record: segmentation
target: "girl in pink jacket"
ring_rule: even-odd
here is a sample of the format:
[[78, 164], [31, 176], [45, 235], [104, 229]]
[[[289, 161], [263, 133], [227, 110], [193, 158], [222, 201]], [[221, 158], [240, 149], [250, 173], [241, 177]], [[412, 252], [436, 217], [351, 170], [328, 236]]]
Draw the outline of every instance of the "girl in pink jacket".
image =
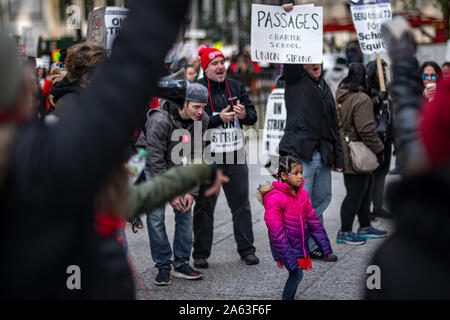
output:
[[307, 192], [303, 187], [304, 181], [301, 162], [291, 156], [281, 157], [277, 176], [279, 180], [258, 188], [259, 193], [258, 197], [265, 207], [265, 220], [268, 230], [269, 239], [272, 255], [280, 268], [285, 266], [289, 273], [282, 296], [282, 300], [293, 300], [298, 286], [303, 276], [303, 269], [308, 270], [312, 268], [309, 254], [308, 239], [310, 234], [318, 244], [324, 256], [328, 258], [332, 253], [331, 245], [325, 230], [320, 221], [316, 216]]

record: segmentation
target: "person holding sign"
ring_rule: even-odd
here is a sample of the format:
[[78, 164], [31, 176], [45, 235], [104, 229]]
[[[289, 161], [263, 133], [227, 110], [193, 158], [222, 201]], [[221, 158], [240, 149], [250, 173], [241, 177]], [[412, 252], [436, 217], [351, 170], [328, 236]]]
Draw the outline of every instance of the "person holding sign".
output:
[[[341, 144], [333, 95], [324, 79], [321, 64], [284, 64], [284, 75], [286, 83], [285, 97], [287, 113], [287, 122], [284, 134], [280, 142], [279, 149], [280, 156], [292, 155], [302, 160], [303, 173], [305, 180], [305, 188], [309, 194], [315, 213], [323, 224], [323, 213], [331, 201], [331, 167], [342, 173], [344, 167], [344, 156]], [[315, 241], [310, 239], [309, 246], [311, 250], [311, 258], [326, 261], [337, 261], [337, 256], [323, 257]], [[292, 3], [283, 4], [284, 11], [289, 12], [293, 7]]]
[[[243, 261], [248, 265], [259, 264], [259, 259], [255, 256], [255, 252], [251, 213], [249, 199], [248, 168], [245, 161], [244, 140], [241, 125], [253, 125], [257, 120], [257, 115], [254, 107], [243, 85], [238, 81], [226, 78], [225, 58], [222, 52], [213, 48], [201, 47], [199, 51], [201, 66], [206, 76], [196, 81], [209, 89], [209, 100], [205, 110], [209, 116], [209, 128], [211, 128], [211, 142], [209, 146], [215, 161], [224, 174], [230, 178], [230, 182], [222, 185], [233, 217], [234, 234], [237, 244], [237, 250]], [[213, 217], [217, 196], [203, 197], [204, 191], [208, 186], [202, 186], [194, 210], [194, 243], [193, 248], [194, 266], [201, 268], [208, 268], [208, 263], [206, 259], [210, 256], [213, 236]]]

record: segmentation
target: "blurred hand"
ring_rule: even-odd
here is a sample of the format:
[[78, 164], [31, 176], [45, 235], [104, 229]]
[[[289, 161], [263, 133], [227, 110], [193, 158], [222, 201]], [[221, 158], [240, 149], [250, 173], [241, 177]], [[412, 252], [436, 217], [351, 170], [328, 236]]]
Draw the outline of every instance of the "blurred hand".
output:
[[173, 200], [169, 202], [171, 206], [175, 209], [179, 211], [184, 211], [183, 200], [181, 196], [177, 196], [177, 197], [173, 199]]
[[424, 98], [428, 101], [432, 101], [434, 98], [436, 94], [436, 87], [426, 87], [424, 90], [423, 94]]
[[293, 8], [293, 3], [288, 3], [290, 4], [286, 4], [282, 5], [282, 8], [287, 12], [291, 11]]
[[345, 170], [343, 168], [336, 168], [336, 171], [341, 173]]
[[184, 210], [182, 210], [182, 213], [188, 212], [191, 207], [194, 201], [194, 197], [190, 194], [186, 194], [184, 197], [182, 203], [183, 201]]
[[410, 26], [406, 19], [397, 15], [392, 21], [385, 23], [381, 26], [381, 31], [383, 38], [383, 40], [387, 47], [389, 56], [393, 62], [403, 59], [413, 58], [416, 52], [416, 48], [417, 48], [415, 40], [414, 35]]
[[220, 118], [221, 118], [223, 122], [228, 122], [234, 118], [235, 114], [235, 112], [230, 112], [228, 111], [232, 108], [229, 106], [228, 106], [220, 112]]
[[380, 91], [378, 94], [378, 101], [381, 102], [388, 100], [389, 95], [388, 94], [386, 91]]
[[240, 104], [240, 102], [238, 99], [237, 104], [234, 108], [234, 110], [237, 116], [240, 120], [244, 120], [246, 117], [246, 110], [244, 105]]
[[229, 178], [223, 174], [221, 170], [219, 168], [216, 173], [216, 178], [212, 186], [213, 187], [211, 187], [205, 191], [204, 196], [207, 197], [214, 195], [217, 197], [219, 195], [221, 186], [225, 183], [229, 182]]

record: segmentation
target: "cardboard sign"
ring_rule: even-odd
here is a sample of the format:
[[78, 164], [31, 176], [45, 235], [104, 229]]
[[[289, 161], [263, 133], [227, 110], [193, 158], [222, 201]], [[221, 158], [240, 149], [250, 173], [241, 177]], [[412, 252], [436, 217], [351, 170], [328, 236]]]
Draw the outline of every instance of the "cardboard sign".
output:
[[123, 23], [127, 17], [130, 9], [119, 7], [102, 7], [94, 10], [90, 15], [88, 21], [88, 31], [86, 37], [87, 41], [92, 41], [98, 43], [107, 50], [108, 57], [110, 56], [113, 44], [115, 39], [119, 33]]
[[286, 118], [287, 114], [285, 104], [284, 94], [285, 90], [284, 88], [278, 88], [273, 90], [268, 99], [266, 108], [266, 112], [263, 136], [262, 144], [263, 154], [270, 156], [278, 156], [278, 149], [280, 141], [284, 134], [286, 123]]
[[362, 52], [368, 55], [385, 51], [386, 47], [383, 41], [381, 33], [381, 25], [386, 22], [392, 20], [392, 12], [389, 0], [352, 0], [350, 3], [353, 22], [355, 27]]
[[253, 61], [268, 63], [280, 63], [303, 64], [322, 63], [323, 57], [323, 8], [311, 5], [295, 6], [290, 12], [286, 12], [281, 6], [276, 6], [252, 4], [252, 11], [251, 18], [252, 22], [251, 35], [251, 55]]

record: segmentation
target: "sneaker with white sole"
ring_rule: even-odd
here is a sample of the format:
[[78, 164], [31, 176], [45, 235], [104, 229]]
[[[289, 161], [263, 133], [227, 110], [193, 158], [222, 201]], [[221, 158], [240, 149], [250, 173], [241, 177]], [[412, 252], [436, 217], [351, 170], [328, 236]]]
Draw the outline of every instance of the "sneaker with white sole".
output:
[[169, 268], [162, 268], [160, 269], [159, 269], [158, 273], [154, 281], [154, 284], [158, 286], [167, 286], [171, 284], [170, 273], [171, 272]]
[[175, 267], [171, 272], [171, 275], [175, 277], [182, 278], [190, 280], [199, 279], [203, 277], [202, 273], [198, 271], [193, 269], [189, 264], [184, 264], [179, 267]]
[[346, 232], [342, 232], [339, 230], [337, 234], [336, 242], [339, 243], [344, 244], [362, 245], [366, 243], [366, 240], [358, 235], [351, 231]]

